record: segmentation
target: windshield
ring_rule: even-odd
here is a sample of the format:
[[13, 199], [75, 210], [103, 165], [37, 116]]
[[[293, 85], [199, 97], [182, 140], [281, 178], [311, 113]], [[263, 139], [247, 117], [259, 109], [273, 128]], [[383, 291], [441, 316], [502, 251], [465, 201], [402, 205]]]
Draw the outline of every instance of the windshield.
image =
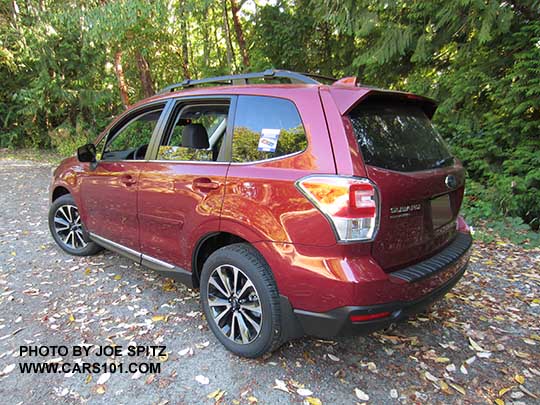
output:
[[417, 171], [446, 166], [453, 164], [453, 160], [444, 141], [435, 130], [431, 122], [420, 107], [400, 102], [386, 102], [379, 101], [362, 103], [354, 109], [350, 115], [355, 135], [366, 164], [397, 171]]

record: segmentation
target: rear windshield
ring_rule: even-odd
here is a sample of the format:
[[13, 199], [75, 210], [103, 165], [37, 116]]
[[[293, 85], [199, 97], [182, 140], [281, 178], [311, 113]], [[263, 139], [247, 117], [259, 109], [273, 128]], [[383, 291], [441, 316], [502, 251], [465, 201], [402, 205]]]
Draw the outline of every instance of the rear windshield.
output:
[[395, 102], [390, 103], [380, 101], [372, 102], [368, 101], [361, 104], [352, 111], [350, 117], [359, 146], [366, 164], [396, 171], [417, 171], [446, 166], [453, 164], [453, 160], [444, 141], [435, 130], [431, 122], [421, 108], [410, 104]]

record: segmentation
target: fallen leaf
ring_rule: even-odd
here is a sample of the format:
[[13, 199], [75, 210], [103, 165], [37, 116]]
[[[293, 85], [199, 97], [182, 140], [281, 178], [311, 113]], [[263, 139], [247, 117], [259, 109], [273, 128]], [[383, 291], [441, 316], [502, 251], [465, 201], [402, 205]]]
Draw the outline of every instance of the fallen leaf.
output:
[[500, 399], [501, 398], [497, 398], [494, 400], [495, 404], [500, 405], [505, 405], [505, 404], [504, 400]]
[[447, 394], [451, 394], [448, 384], [443, 380], [439, 380], [438, 383], [439, 386], [443, 392]]
[[438, 378], [432, 374], [428, 371], [426, 371], [424, 375], [426, 379], [432, 382], [438, 382], [439, 380], [439, 378]]
[[96, 389], [96, 393], [101, 395], [105, 393], [106, 391], [105, 387], [102, 385], [98, 385]]
[[327, 355], [329, 359], [335, 362], [339, 362], [340, 360], [337, 356], [328, 353]]
[[205, 385], [209, 384], [209, 379], [206, 377], [202, 375], [197, 375], [195, 378], [195, 380], [199, 383], [203, 385]]
[[514, 380], [520, 384], [524, 384], [525, 380], [525, 377], [522, 375], [517, 374], [517, 375], [514, 376]]
[[298, 390], [297, 388], [297, 393], [302, 396], [309, 396], [313, 395], [313, 392], [311, 390], [303, 388], [299, 388]]
[[208, 347], [210, 342], [208, 341], [201, 343], [196, 343], [195, 345], [197, 349], [203, 349], [207, 347]]
[[179, 351], [178, 353], [180, 356], [193, 355], [193, 349], [189, 347]]
[[4, 375], [8, 374], [14, 370], [16, 366], [15, 364], [9, 364], [11, 365], [7, 365], [0, 373], [0, 375]]
[[470, 337], [469, 336], [469, 340], [470, 344], [474, 351], [479, 352], [485, 352], [485, 350], [477, 343]]
[[166, 323], [167, 317], [168, 316], [162, 315], [155, 315], [153, 316], [152, 317], [152, 321], [154, 322], [165, 321]]
[[315, 405], [322, 405], [322, 401], [318, 398], [309, 396], [304, 400], [304, 404]]
[[514, 387], [506, 387], [508, 388], [504, 388], [500, 390], [499, 389], [498, 396], [501, 397], [506, 393], [512, 389]]
[[208, 398], [213, 399], [217, 402], [225, 395], [225, 391], [221, 390], [222, 389], [218, 389], [214, 391], [207, 395]]
[[464, 395], [466, 395], [466, 392], [464, 388], [457, 384], [453, 383], [449, 381], [447, 381], [448, 385], [450, 386], [461, 394]]
[[272, 387], [275, 389], [277, 389], [288, 393], [290, 392], [286, 384], [283, 380], [277, 379], [275, 379], [275, 386]]
[[163, 355], [158, 356], [159, 361], [162, 362], [166, 362], [168, 359], [169, 358], [169, 354], [168, 353], [164, 353]]
[[152, 384], [155, 379], [156, 375], [154, 374], [152, 374], [148, 376], [145, 381], [145, 384], [150, 385], [148, 384]]
[[102, 385], [104, 384], [110, 379], [111, 375], [110, 373], [105, 373], [101, 375], [96, 382], [97, 385]]
[[362, 401], [368, 401], [370, 396], [363, 391], [358, 388], [355, 388], [354, 390], [356, 397]]

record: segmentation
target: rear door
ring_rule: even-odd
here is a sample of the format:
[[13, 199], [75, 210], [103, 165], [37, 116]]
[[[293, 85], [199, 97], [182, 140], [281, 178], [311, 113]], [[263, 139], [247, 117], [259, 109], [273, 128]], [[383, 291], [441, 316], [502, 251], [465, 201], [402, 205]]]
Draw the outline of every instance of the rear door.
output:
[[151, 267], [155, 264], [162, 268], [178, 267], [183, 270], [190, 269], [194, 242], [206, 232], [219, 230], [219, 223], [227, 172], [229, 164], [222, 151], [223, 139], [228, 129], [231, 101], [235, 97], [222, 97], [218, 98], [193, 98], [177, 100], [170, 114], [161, 139], [155, 152], [139, 176], [138, 207], [140, 230], [140, 247], [144, 262]]
[[432, 255], [449, 243], [455, 234], [455, 221], [462, 201], [464, 186], [464, 169], [451, 155], [442, 138], [438, 135], [420, 104], [414, 101], [372, 96], [363, 101], [348, 114], [366, 167], [367, 176], [378, 186], [380, 194], [380, 217], [379, 230], [372, 247], [372, 255], [384, 269], [388, 271], [422, 260]]

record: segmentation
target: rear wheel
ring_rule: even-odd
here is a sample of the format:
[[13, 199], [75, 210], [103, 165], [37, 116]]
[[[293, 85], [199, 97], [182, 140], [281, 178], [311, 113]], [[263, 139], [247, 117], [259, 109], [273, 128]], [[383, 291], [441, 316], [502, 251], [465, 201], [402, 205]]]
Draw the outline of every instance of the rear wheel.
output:
[[254, 358], [276, 349], [281, 343], [281, 319], [279, 295], [271, 270], [262, 257], [254, 248], [247, 244], [234, 244], [220, 249], [213, 253], [205, 262], [201, 275], [201, 299], [204, 313], [211, 329], [221, 343], [229, 350], [237, 355]]
[[81, 221], [80, 214], [72, 196], [68, 194], [60, 197], [51, 204], [49, 211], [49, 229], [55, 241], [63, 250], [72, 255], [83, 256], [92, 255], [102, 250], [102, 248], [94, 242], [89, 240], [88, 236]]

